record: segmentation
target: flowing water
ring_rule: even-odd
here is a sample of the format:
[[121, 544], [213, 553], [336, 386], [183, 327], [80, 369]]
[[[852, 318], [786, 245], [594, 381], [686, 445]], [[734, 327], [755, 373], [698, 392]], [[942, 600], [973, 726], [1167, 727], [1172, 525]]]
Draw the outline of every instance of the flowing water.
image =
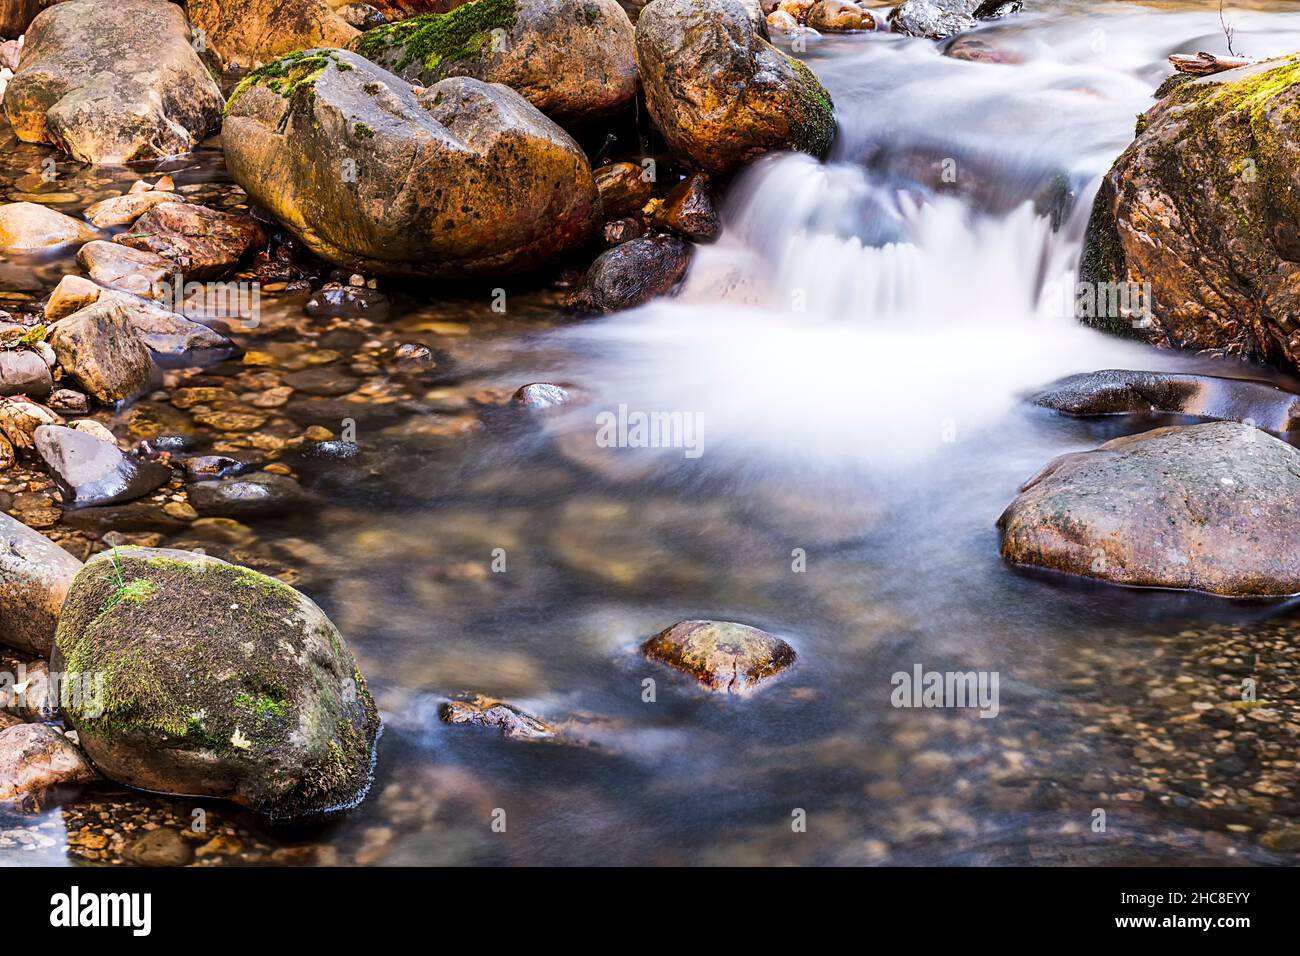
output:
[[[828, 163], [787, 155], [761, 160], [729, 189], [722, 241], [700, 249], [680, 297], [582, 323], [557, 313], [546, 294], [516, 297], [505, 316], [476, 301], [426, 301], [380, 327], [304, 329], [299, 296], [266, 307], [268, 321], [238, 338], [273, 372], [305, 367], [319, 349], [364, 352], [382, 342], [427, 341], [449, 371], [422, 394], [393, 397], [379, 384], [342, 397], [297, 397], [283, 412], [298, 427], [356, 421], [360, 460], [299, 466], [316, 499], [311, 514], [227, 531], [213, 550], [268, 569], [288, 568], [352, 642], [387, 722], [371, 797], [344, 820], [308, 831], [276, 832], [219, 803], [202, 803], [218, 839], [202, 859], [232, 863], [1276, 863], [1285, 859], [1259, 838], [1297, 823], [1295, 744], [1300, 663], [1291, 606], [1108, 587], [1016, 571], [1000, 561], [995, 521], [1023, 481], [1054, 456], [1179, 418], [1068, 419], [1025, 404], [1024, 395], [1064, 374], [1116, 367], [1270, 376], [1231, 360], [1175, 354], [1103, 336], [1076, 323], [1067, 305], [1092, 195], [1178, 51], [1223, 50], [1217, 2], [1136, 4], [1064, 0], [982, 28], [976, 35], [1019, 63], [970, 63], [941, 55], [941, 45], [884, 34], [819, 39], [803, 54], [835, 97], [840, 133]], [[712, 699], [635, 653], [640, 640], [682, 618], [741, 620], [787, 637], [801, 658], [786, 678], [746, 701]], [[0, 819], [0, 862], [111, 859], [142, 824], [188, 825], [196, 802], [146, 797], [106, 785], [37, 812]], [[891, 708], [891, 674], [924, 669], [999, 672], [1000, 714]], [[439, 703], [460, 692], [489, 693], [564, 725], [568, 742], [525, 743], [438, 721]], [[677, 413], [697, 426], [693, 449], [600, 448], [594, 414], [617, 409]], [[1237, 51], [1256, 57], [1300, 50], [1300, 16], [1286, 3], [1230, 4]], [[525, 424], [495, 402], [526, 381], [575, 382], [590, 400]], [[1270, 705], [1252, 711], [1246, 732], [1187, 720], [1195, 705], [1236, 699], [1243, 676], [1256, 676]], [[182, 185], [225, 181], [215, 154], [177, 169]], [[22, 266], [24, 282], [43, 289], [60, 274], [60, 262]], [[249, 370], [232, 365], [183, 382], [208, 385]]]

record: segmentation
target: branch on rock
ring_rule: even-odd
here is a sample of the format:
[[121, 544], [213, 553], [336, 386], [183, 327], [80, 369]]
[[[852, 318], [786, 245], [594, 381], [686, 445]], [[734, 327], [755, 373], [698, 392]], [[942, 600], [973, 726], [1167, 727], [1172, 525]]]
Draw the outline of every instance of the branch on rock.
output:
[[1235, 56], [1220, 56], [1204, 52], [1192, 55], [1186, 54], [1174, 54], [1168, 58], [1170, 63], [1178, 72], [1200, 76], [1210, 75], [1225, 71], [1255, 64], [1262, 61], [1260, 59]]

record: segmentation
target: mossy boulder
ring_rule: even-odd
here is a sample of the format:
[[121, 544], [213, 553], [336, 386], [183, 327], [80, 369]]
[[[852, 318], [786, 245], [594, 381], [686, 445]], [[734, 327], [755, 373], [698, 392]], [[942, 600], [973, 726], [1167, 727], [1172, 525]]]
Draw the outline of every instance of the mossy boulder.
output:
[[1300, 451], [1252, 426], [1225, 421], [1191, 426], [1167, 427], [1109, 441], [1095, 450], [1060, 456], [1027, 482], [999, 520], [1004, 558], [1011, 562], [1133, 586], [1196, 590], [1234, 596], [1300, 594]]
[[656, 0], [643, 9], [635, 29], [637, 59], [649, 113], [674, 153], [700, 169], [721, 174], [770, 151], [799, 150], [823, 158], [831, 147], [835, 129], [832, 99], [808, 66], [778, 50], [767, 40], [761, 18], [741, 0]]
[[65, 705], [65, 715], [100, 771], [117, 782], [149, 791], [227, 798], [276, 818], [315, 816], [355, 805], [368, 790], [380, 718], [350, 651], [332, 623], [309, 598], [273, 578], [194, 552], [124, 547], [89, 560], [72, 583], [57, 630], [51, 668], [56, 671], [104, 678], [102, 701], [90, 699]]
[[1177, 348], [1221, 350], [1294, 368], [1300, 367], [1300, 131], [1300, 56], [1293, 56], [1186, 82], [1175, 87], [1139, 120], [1140, 133], [1105, 177], [1093, 208], [1079, 277], [1087, 288], [1131, 290], [1147, 307], [1139, 315], [1123, 309], [1120, 296], [1097, 294], [1098, 307], [1082, 318], [1101, 327]]
[[249, 76], [231, 95], [222, 136], [227, 164], [236, 181], [320, 256], [338, 265], [373, 274], [467, 278], [535, 268], [585, 243], [599, 225], [599, 197], [585, 156], [573, 138], [509, 88], [469, 78], [448, 78], [417, 94], [406, 81], [352, 52], [314, 49], [291, 55]]
[[426, 86], [448, 77], [468, 76], [509, 86], [549, 116], [560, 121], [593, 120], [629, 105], [635, 96], [637, 81], [633, 24], [616, 0], [472, 0], [445, 14], [429, 14], [378, 27], [357, 38], [349, 47], [404, 78]]
[[126, 163], [186, 153], [220, 121], [221, 92], [191, 43], [190, 24], [179, 5], [152, 0], [66, 0], [41, 11], [27, 31], [21, 64], [4, 93], [4, 107], [15, 134], [23, 141], [54, 144], [78, 160], [90, 163]]

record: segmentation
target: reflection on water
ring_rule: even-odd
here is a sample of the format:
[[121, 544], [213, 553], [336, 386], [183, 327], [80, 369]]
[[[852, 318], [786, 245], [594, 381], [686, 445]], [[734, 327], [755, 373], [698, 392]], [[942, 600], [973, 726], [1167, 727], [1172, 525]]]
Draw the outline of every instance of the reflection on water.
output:
[[[268, 308], [264, 327], [239, 337], [276, 371], [300, 367], [322, 348], [352, 352], [354, 371], [395, 341], [427, 341], [440, 355], [439, 372], [419, 386], [365, 378], [367, 399], [296, 396], [283, 413], [301, 428], [355, 419], [363, 454], [349, 462], [294, 462], [317, 502], [310, 516], [223, 530], [212, 551], [269, 570], [290, 569], [350, 638], [387, 722], [372, 797], [347, 819], [312, 832], [268, 833], [242, 814], [212, 803], [200, 861], [308, 863], [1159, 863], [1279, 861], [1266, 835], [1293, 824], [1297, 654], [1289, 607], [1120, 589], [1019, 573], [1000, 563], [994, 522], [1021, 482], [1053, 456], [1169, 420], [1071, 420], [1020, 404], [1021, 394], [1066, 373], [1112, 366], [1246, 373], [1248, 369], [1107, 340], [1063, 313], [1095, 180], [1129, 140], [1170, 51], [1217, 47], [1217, 13], [1195, 4], [1062, 3], [981, 29], [980, 38], [1025, 62], [981, 65], [941, 57], [935, 45], [884, 35], [821, 40], [808, 55], [835, 97], [842, 130], [831, 164], [791, 156], [759, 162], [730, 192], [725, 239], [700, 252], [680, 300], [570, 326], [543, 295], [514, 301], [508, 318], [470, 301], [421, 304], [382, 326], [304, 327], [295, 299]], [[711, 700], [634, 653], [639, 639], [688, 616], [745, 621], [787, 637], [801, 657], [788, 677], [746, 702]], [[195, 804], [101, 787], [39, 815], [4, 820], [0, 853], [19, 862], [111, 857], [145, 825], [187, 826]], [[699, 458], [596, 447], [593, 413], [618, 406], [698, 414], [707, 451]], [[890, 707], [891, 675], [919, 664], [928, 669], [999, 672], [1000, 716]], [[437, 721], [437, 704], [462, 690], [491, 694], [574, 728], [564, 743], [523, 743]], [[579, 382], [592, 402], [530, 424], [493, 404], [520, 384], [541, 380]], [[1298, 18], [1256, 4], [1236, 16], [1237, 47], [1255, 55], [1300, 49]], [[1269, 689], [1241, 725], [1229, 711], [1245, 674]], [[53, 282], [59, 264], [29, 268], [33, 295]], [[211, 155], [177, 182], [221, 179]], [[74, 210], [92, 200], [90, 182], [64, 185]], [[233, 365], [205, 372], [211, 380], [250, 373]], [[494, 809], [507, 811], [507, 832], [490, 830]], [[657, 681], [657, 701], [642, 702], [644, 678]], [[790, 828], [796, 808], [807, 812], [807, 833]], [[496, 548], [507, 556], [504, 574], [489, 569]]]

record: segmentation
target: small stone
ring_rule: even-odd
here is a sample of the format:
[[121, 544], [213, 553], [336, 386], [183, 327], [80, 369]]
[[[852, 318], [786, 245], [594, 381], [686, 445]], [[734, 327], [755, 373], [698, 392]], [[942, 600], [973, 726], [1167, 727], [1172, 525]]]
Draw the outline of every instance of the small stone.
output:
[[738, 623], [695, 620], [679, 622], [644, 643], [641, 648], [648, 658], [659, 661], [694, 677], [708, 690], [719, 693], [742, 695], [750, 693], [763, 682], [792, 665], [797, 657], [794, 649], [785, 641], [756, 628]]
[[606, 251], [595, 260], [588, 271], [579, 299], [587, 307], [603, 312], [611, 312], [629, 308], [672, 293], [686, 274], [690, 259], [689, 247], [679, 239], [666, 235], [631, 240]]
[[26, 348], [0, 350], [0, 396], [25, 395], [36, 400], [45, 400], [53, 391], [53, 381], [49, 367], [37, 352]]
[[619, 162], [597, 168], [593, 174], [600, 197], [604, 216], [608, 220], [638, 215], [652, 196], [653, 183], [647, 171], [637, 164], [629, 162]]
[[468, 724], [499, 729], [504, 736], [514, 739], [543, 739], [555, 736], [555, 730], [538, 718], [526, 713], [513, 705], [481, 695], [473, 695], [467, 698], [449, 701], [440, 707], [440, 718], [448, 724]]
[[93, 204], [85, 210], [86, 217], [96, 226], [102, 228], [127, 225], [134, 222], [141, 216], [155, 206], [163, 203], [184, 201], [183, 197], [171, 192], [150, 190], [141, 192], [131, 192], [124, 195], [109, 198]]
[[697, 242], [711, 242], [717, 238], [721, 230], [721, 223], [708, 189], [708, 177], [702, 173], [695, 173], [672, 189], [661, 206], [656, 209], [653, 218], [654, 224]]
[[132, 842], [127, 848], [124, 855], [128, 862], [143, 866], [152, 866], [175, 867], [189, 865], [193, 856], [192, 846], [176, 831], [169, 828], [160, 828], [146, 833]]
[[49, 342], [58, 357], [59, 364], [90, 394], [102, 403], [109, 404], [138, 395], [147, 385], [154, 368], [150, 355], [135, 329], [130, 315], [118, 301], [97, 302], [55, 323], [49, 334]]
[[47, 322], [55, 322], [92, 304], [99, 298], [103, 290], [100, 286], [83, 277], [74, 275], [65, 275], [50, 295], [45, 307], [45, 318]]
[[0, 251], [11, 252], [31, 252], [52, 248], [74, 242], [85, 242], [96, 238], [97, 232], [84, 223], [42, 205], [29, 202], [20, 202], [0, 205]]
[[571, 386], [559, 385], [548, 383], [531, 383], [520, 388], [512, 395], [511, 404], [533, 410], [540, 410], [572, 403], [579, 397]]
[[206, 516], [249, 518], [273, 517], [293, 511], [302, 505], [304, 496], [301, 486], [293, 479], [285, 476], [262, 473], [254, 473], [247, 476], [220, 481], [203, 481], [190, 487], [190, 500], [197, 513]]

